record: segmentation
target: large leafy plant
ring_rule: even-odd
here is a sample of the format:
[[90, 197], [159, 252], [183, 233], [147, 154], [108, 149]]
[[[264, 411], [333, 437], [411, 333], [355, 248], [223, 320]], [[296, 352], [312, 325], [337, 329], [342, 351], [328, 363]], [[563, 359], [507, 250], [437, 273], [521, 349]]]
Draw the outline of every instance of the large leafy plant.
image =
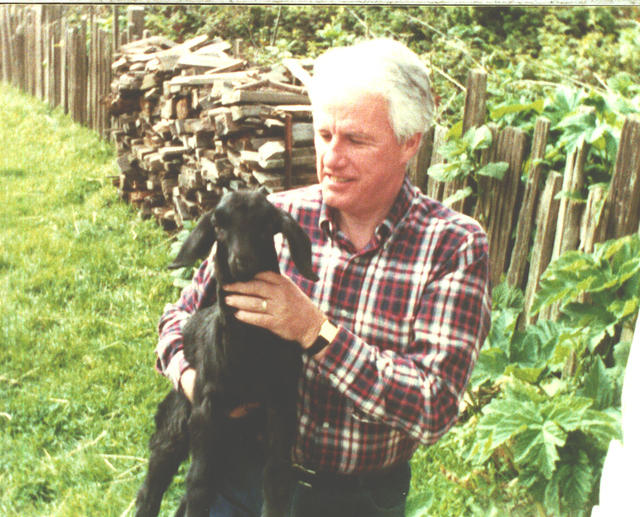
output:
[[481, 465], [489, 461], [502, 462], [504, 470], [517, 477], [520, 484], [529, 488], [535, 499], [550, 515], [584, 514], [588, 503], [592, 501], [594, 489], [609, 440], [619, 435], [619, 413], [614, 410], [607, 411], [594, 409], [594, 401], [589, 397], [577, 395], [568, 389], [557, 393], [550, 394], [534, 385], [514, 379], [507, 383], [501, 395], [485, 406], [478, 421], [476, 438], [468, 457], [473, 464]]
[[537, 505], [541, 515], [585, 515], [595, 501], [602, 464], [610, 440], [619, 436], [619, 397], [629, 343], [620, 341], [621, 329], [632, 326], [640, 304], [640, 236], [634, 235], [596, 245], [594, 253], [568, 252], [553, 262], [543, 276], [534, 304], [534, 312], [554, 305], [560, 313], [556, 321], [541, 320], [529, 326], [518, 325], [523, 306], [522, 293], [503, 284], [495, 287], [492, 328], [470, 382], [466, 426], [475, 432], [465, 444], [465, 457], [471, 468], [491, 468], [505, 478], [516, 480], [519, 487], [525, 487], [533, 505]]
[[569, 325], [580, 330], [585, 343], [591, 352], [604, 343], [605, 337], [613, 338], [623, 324], [631, 321], [640, 306], [640, 237], [635, 234], [596, 245], [595, 251], [590, 254], [578, 251], [571, 251], [564, 254], [551, 264], [542, 276], [539, 290], [532, 308], [534, 313], [545, 307], [558, 303], [564, 321]]

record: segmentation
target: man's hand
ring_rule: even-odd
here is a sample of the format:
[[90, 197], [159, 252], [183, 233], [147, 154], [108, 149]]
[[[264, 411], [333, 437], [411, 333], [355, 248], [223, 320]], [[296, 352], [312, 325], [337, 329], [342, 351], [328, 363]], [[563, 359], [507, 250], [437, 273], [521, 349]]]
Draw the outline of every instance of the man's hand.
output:
[[263, 272], [256, 275], [254, 279], [247, 282], [230, 284], [223, 287], [228, 294], [224, 298], [228, 305], [237, 309], [235, 316], [241, 321], [267, 329], [284, 339], [299, 342], [303, 348], [307, 348], [313, 344], [326, 317], [300, 289], [294, 282], [284, 275], [272, 272]]
[[[181, 389], [190, 402], [193, 403], [195, 386], [196, 372], [194, 368], [187, 368], [182, 374], [180, 380]], [[241, 418], [246, 416], [254, 409], [258, 408], [260, 404], [256, 402], [244, 404], [233, 409], [228, 415], [231, 418]]]

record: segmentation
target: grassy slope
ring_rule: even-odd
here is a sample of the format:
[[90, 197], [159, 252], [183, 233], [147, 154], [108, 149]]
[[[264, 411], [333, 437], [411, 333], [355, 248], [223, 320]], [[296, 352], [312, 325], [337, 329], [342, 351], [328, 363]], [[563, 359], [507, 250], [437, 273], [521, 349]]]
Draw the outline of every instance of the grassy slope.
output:
[[153, 409], [166, 390], [168, 383], [152, 370], [156, 323], [164, 303], [176, 295], [164, 270], [167, 260], [168, 238], [153, 222], [140, 220], [129, 207], [120, 202], [107, 176], [115, 174], [113, 149], [89, 131], [72, 124], [65, 115], [0, 84], [0, 199], [0, 345], [2, 349], [0, 376], [0, 514], [10, 516], [122, 515], [133, 498], [142, 476]]

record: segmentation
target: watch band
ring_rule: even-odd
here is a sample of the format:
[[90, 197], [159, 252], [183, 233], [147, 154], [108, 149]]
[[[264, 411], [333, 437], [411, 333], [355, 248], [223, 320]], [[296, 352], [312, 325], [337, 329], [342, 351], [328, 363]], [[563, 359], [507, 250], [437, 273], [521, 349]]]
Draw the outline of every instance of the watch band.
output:
[[338, 328], [333, 325], [329, 320], [325, 320], [320, 329], [318, 336], [311, 346], [303, 351], [306, 355], [313, 356], [320, 352], [323, 349], [331, 342], [332, 342], [338, 332]]

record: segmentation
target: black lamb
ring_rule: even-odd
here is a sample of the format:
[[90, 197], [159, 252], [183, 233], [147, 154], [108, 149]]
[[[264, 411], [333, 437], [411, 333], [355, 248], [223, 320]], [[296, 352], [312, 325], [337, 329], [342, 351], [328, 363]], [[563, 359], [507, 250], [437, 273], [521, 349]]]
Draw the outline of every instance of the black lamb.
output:
[[[186, 493], [175, 516], [206, 517], [228, 465], [252, 454], [264, 453], [265, 465], [263, 491], [263, 517], [282, 517], [286, 513], [293, 481], [291, 474], [291, 450], [296, 432], [296, 409], [298, 382], [301, 366], [301, 348], [299, 344], [279, 338], [269, 331], [240, 322], [234, 316], [234, 310], [224, 303], [223, 286], [235, 281], [246, 281], [263, 271], [279, 271], [273, 236], [281, 232], [287, 239], [293, 260], [300, 273], [310, 280], [318, 280], [311, 267], [311, 245], [308, 236], [288, 213], [274, 206], [260, 192], [225, 193], [215, 209], [204, 215], [188, 237], [170, 268], [182, 267], [208, 255], [215, 241], [215, 279], [208, 288], [214, 289], [215, 299], [192, 315], [183, 328], [185, 358], [197, 369], [193, 406], [183, 394], [172, 390], [159, 405], [155, 418], [156, 429], [150, 440], [150, 456], [147, 476], [137, 495], [137, 517], [157, 516], [163, 496], [180, 464], [191, 454], [191, 463], [186, 480]], [[235, 419], [228, 417], [231, 410], [244, 404], [258, 402], [263, 410], [245, 418]], [[263, 447], [256, 446], [258, 436], [263, 436]]]

